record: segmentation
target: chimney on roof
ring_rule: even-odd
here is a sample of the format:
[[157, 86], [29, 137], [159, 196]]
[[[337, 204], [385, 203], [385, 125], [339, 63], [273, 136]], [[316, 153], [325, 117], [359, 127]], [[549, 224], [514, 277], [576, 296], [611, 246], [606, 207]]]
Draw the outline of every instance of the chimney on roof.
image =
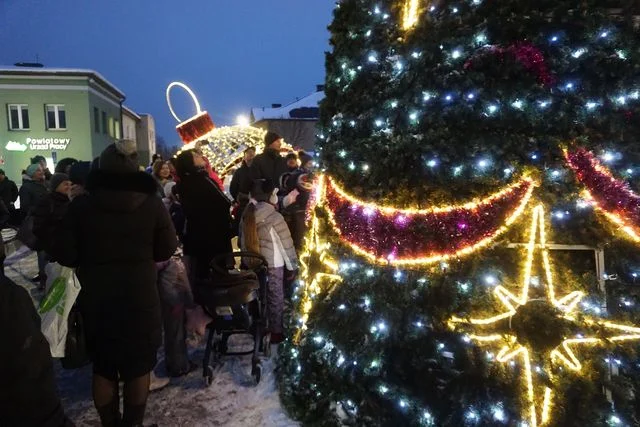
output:
[[14, 66], [19, 67], [38, 68], [43, 68], [44, 66], [43, 64], [39, 63], [19, 62], [17, 63], [15, 63]]
[[281, 108], [282, 106], [282, 104], [275, 103], [270, 107], [275, 108]]
[[316, 85], [316, 91], [319, 92], [324, 91], [325, 89], [325, 85], [323, 84], [320, 84]]

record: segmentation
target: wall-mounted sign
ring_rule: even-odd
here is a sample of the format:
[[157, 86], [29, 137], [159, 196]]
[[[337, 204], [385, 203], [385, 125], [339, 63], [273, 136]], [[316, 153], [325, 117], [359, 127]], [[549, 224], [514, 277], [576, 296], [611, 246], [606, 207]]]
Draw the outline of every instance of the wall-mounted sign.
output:
[[66, 150], [70, 142], [70, 138], [31, 138], [26, 138], [26, 143], [30, 150], [46, 151], [61, 150]]
[[38, 151], [47, 151], [66, 150], [70, 142], [70, 138], [34, 138], [26, 137], [26, 144], [15, 141], [9, 141], [4, 148], [8, 151], [14, 151], [23, 152], [27, 150]]
[[23, 152], [27, 150], [27, 145], [19, 143], [20, 142], [14, 141], [8, 141], [8, 142], [5, 147], [6, 151], [16, 151]]

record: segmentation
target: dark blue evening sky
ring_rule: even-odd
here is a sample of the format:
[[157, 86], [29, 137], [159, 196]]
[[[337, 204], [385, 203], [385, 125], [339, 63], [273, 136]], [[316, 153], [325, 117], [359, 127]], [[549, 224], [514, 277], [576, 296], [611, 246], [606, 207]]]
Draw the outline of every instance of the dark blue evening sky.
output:
[[[126, 105], [138, 112], [152, 114], [156, 121], [157, 133], [171, 143], [178, 142], [174, 120], [169, 113], [165, 100], [165, 88], [173, 80], [185, 81], [195, 91], [204, 109], [208, 110], [217, 124], [232, 124], [239, 113], [248, 113], [250, 107], [268, 106], [272, 103], [287, 103], [315, 91], [315, 85], [324, 82], [324, 53], [328, 48], [328, 27], [335, 2], [331, 0], [0, 0], [0, 65], [10, 65], [19, 61], [34, 61], [36, 57], [48, 67], [93, 68], [127, 94]], [[179, 115], [190, 116], [193, 110], [186, 95], [174, 89], [175, 105]]]

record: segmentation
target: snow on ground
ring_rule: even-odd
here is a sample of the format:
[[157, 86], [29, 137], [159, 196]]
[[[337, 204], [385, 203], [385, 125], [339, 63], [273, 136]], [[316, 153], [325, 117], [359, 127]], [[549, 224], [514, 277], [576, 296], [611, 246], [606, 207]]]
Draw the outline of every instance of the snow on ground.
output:
[[[215, 377], [213, 383], [209, 388], [205, 387], [201, 368], [182, 378], [173, 379], [167, 387], [150, 395], [146, 412], [145, 425], [156, 423], [161, 427], [254, 426], [269, 426], [286, 427], [299, 425], [288, 417], [281, 405], [275, 380], [275, 350], [271, 358], [263, 361], [263, 373], [261, 383], [255, 387], [250, 374], [251, 370], [250, 356], [227, 357], [224, 364]], [[77, 426], [99, 427], [100, 423], [91, 398], [91, 366], [78, 370], [66, 371], [56, 362], [59, 389], [63, 404], [67, 413]], [[22, 247], [15, 252], [15, 248], [8, 249], [8, 253], [14, 252], [7, 259], [6, 276], [28, 289], [36, 302], [42, 297], [33, 283], [28, 280], [37, 273], [37, 262], [35, 254]], [[229, 348], [231, 352], [251, 345], [250, 337], [236, 336], [230, 339]], [[192, 359], [201, 367], [204, 348], [200, 347], [192, 350]], [[155, 371], [159, 376], [163, 375], [162, 361]], [[159, 354], [160, 361], [163, 354]]]

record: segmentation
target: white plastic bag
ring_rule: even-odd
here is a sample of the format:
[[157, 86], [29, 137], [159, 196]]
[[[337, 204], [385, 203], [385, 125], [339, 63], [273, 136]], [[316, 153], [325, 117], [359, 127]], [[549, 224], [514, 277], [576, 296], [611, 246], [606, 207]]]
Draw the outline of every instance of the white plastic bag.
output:
[[41, 317], [41, 331], [49, 343], [52, 357], [57, 358], [63, 358], [65, 355], [65, 345], [68, 329], [68, 321], [69, 313], [76, 300], [81, 288], [78, 280], [73, 269], [62, 266], [56, 263], [49, 263], [46, 268], [48, 292], [41, 302], [39, 308], [39, 313]]

